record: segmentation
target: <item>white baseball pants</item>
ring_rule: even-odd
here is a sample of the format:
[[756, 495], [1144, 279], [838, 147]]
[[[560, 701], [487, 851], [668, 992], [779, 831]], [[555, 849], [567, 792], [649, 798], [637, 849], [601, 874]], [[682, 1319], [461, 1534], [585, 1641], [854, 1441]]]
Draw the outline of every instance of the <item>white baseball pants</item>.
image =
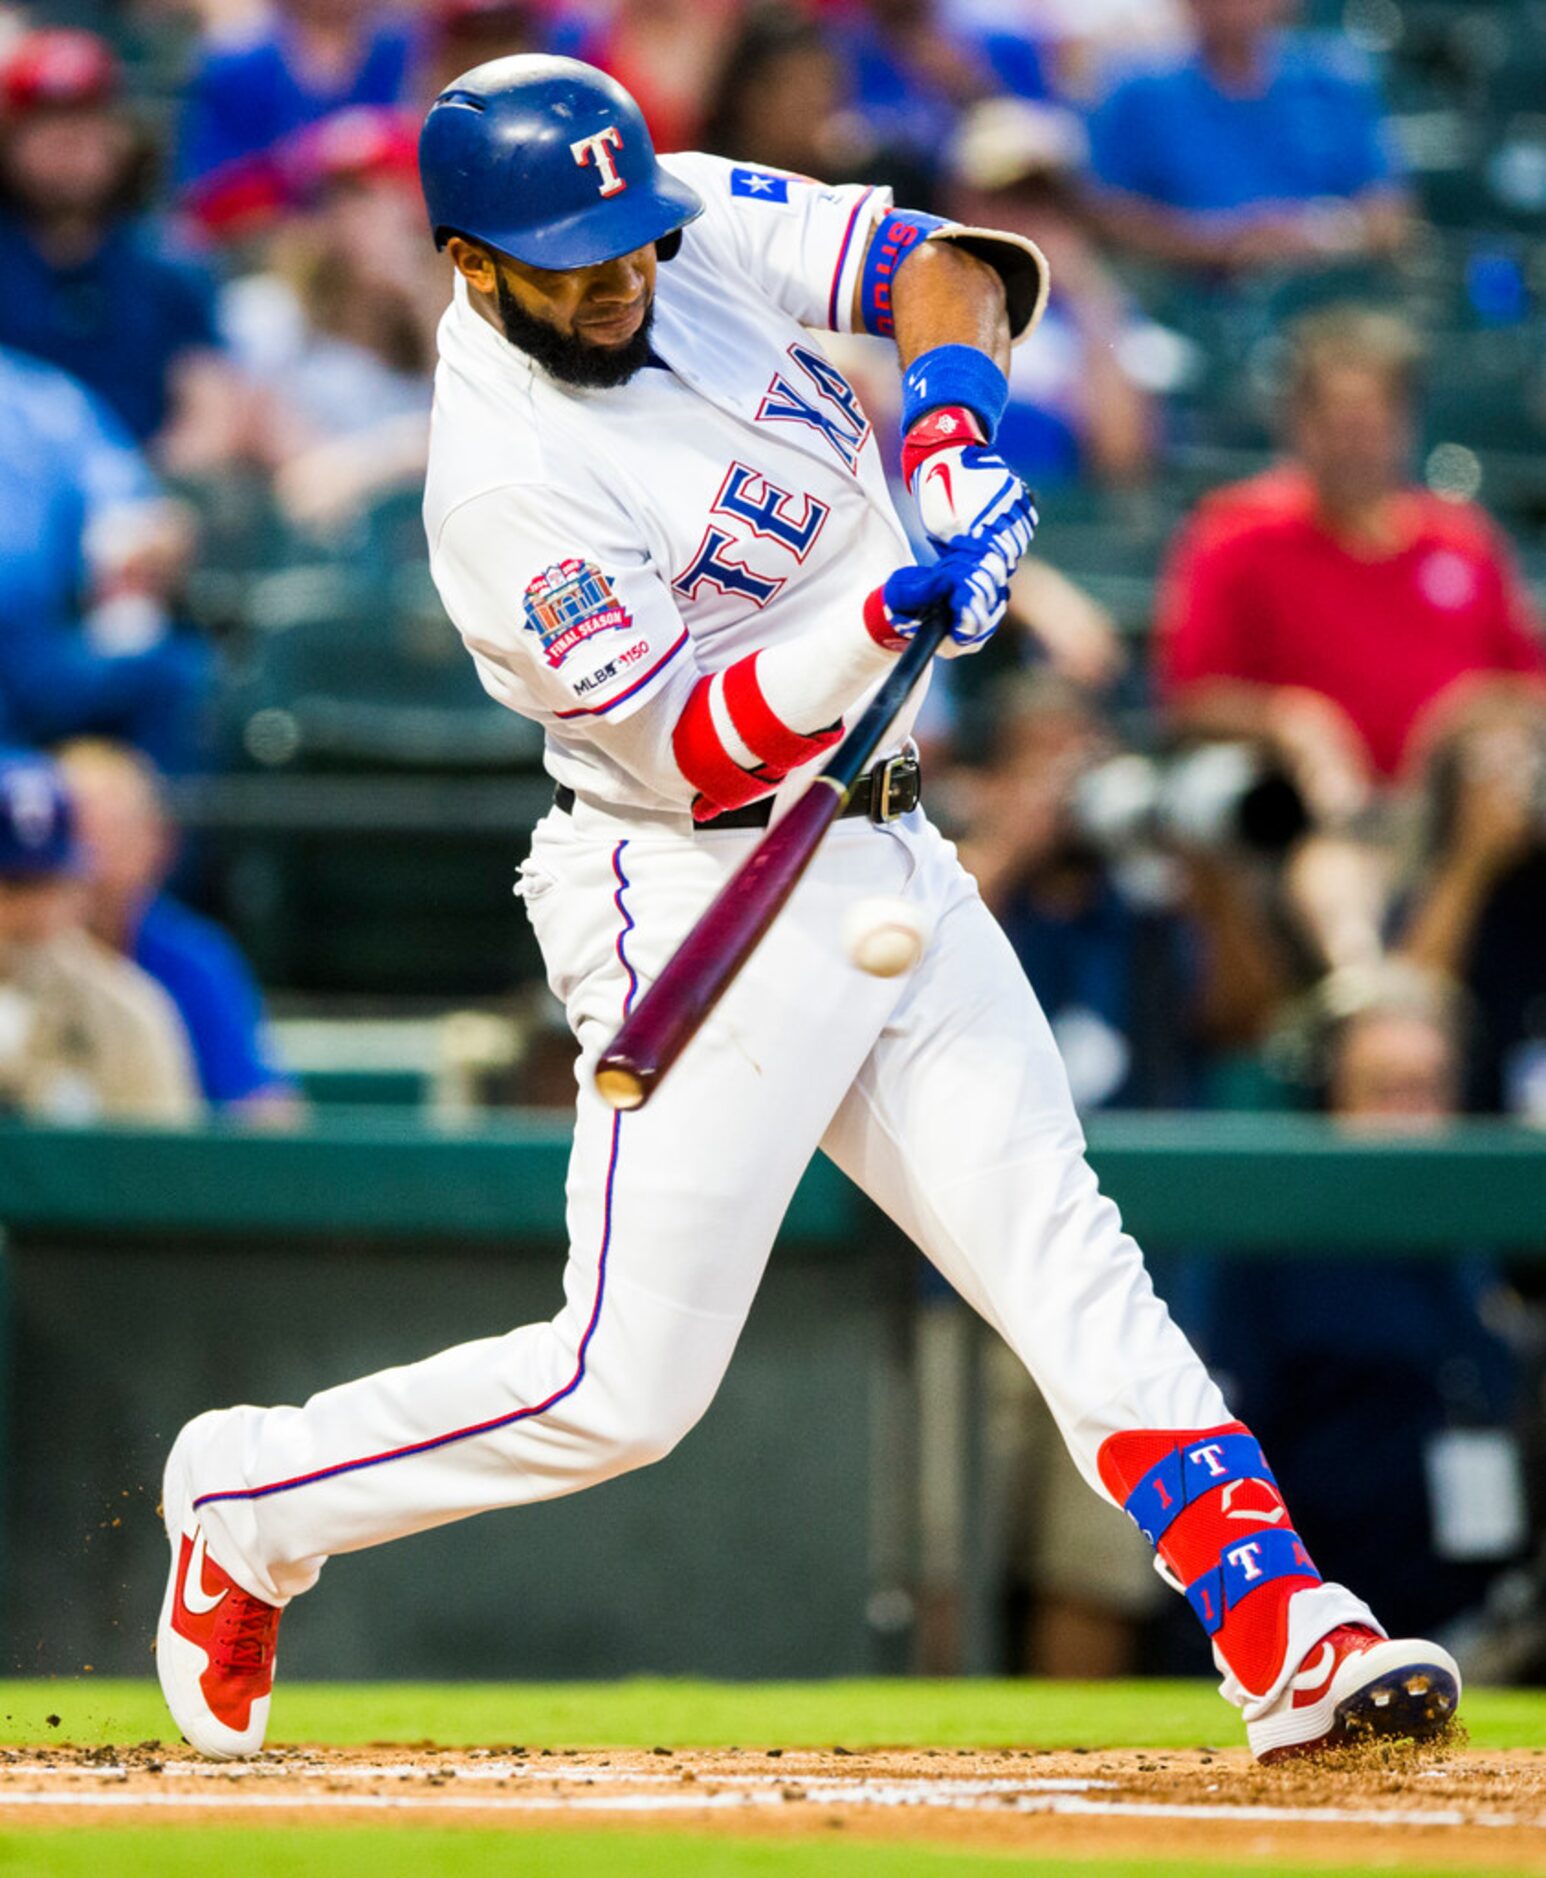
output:
[[[666, 1455], [706, 1411], [734, 1350], [784, 1211], [813, 1152], [822, 1147], [910, 1236], [1028, 1366], [1090, 1486], [1102, 1493], [1094, 1457], [1106, 1436], [1130, 1428], [1212, 1428], [1231, 1419], [1221, 1395], [1158, 1297], [1112, 1202], [1099, 1193], [1048, 1025], [1010, 947], [948, 845], [919, 812], [884, 829], [859, 819], [837, 823], [794, 896], [723, 1003], [644, 1110], [618, 1116], [592, 1090], [589, 1067], [625, 1012], [756, 838], [751, 832], [687, 833], [678, 819], [618, 818], [582, 804], [541, 823], [521, 880], [551, 979], [583, 1047], [567, 1197], [570, 1250], [557, 1317], [323, 1391], [300, 1407], [238, 1408], [215, 1420], [192, 1459], [192, 1484], [213, 1556], [253, 1594], [278, 1604], [311, 1586], [326, 1559], [482, 1511], [566, 1494]], [[917, 969], [899, 980], [868, 979], [844, 958], [837, 933], [845, 907], [866, 894], [905, 895], [935, 929]]]

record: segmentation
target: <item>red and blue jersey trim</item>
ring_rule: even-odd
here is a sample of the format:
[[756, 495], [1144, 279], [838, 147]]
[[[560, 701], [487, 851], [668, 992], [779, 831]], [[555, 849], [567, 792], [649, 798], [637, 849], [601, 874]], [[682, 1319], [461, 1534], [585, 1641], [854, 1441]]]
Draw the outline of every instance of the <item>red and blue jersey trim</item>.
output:
[[[476, 1438], [542, 1415], [574, 1393], [585, 1379], [589, 1349], [600, 1322], [605, 1297], [614, 1219], [614, 1202], [620, 1150], [621, 1111], [614, 1111], [604, 1192], [602, 1235], [592, 1309], [577, 1347], [575, 1370], [567, 1382], [538, 1403], [394, 1449], [360, 1457], [258, 1487], [209, 1492], [194, 1499], [194, 1510], [213, 1503], [258, 1500], [391, 1462], [435, 1451], [461, 1441]], [[622, 1015], [630, 1014], [638, 989], [638, 976], [626, 952], [626, 941], [635, 925], [624, 898], [630, 886], [622, 861], [629, 842], [623, 840], [614, 847], [611, 863], [616, 885], [613, 901], [620, 920], [614, 949], [628, 979]]]
[[690, 637], [684, 624], [677, 639], [648, 670], [606, 703], [591, 707], [582, 706], [572, 710], [555, 711], [553, 716], [565, 721], [589, 715], [607, 715], [646, 686], [681, 650]]
[[839, 251], [829, 293], [828, 329], [834, 332], [842, 331], [839, 313], [839, 293], [855, 231], [861, 212], [875, 195], [874, 187], [866, 190], [856, 201], [850, 214]]

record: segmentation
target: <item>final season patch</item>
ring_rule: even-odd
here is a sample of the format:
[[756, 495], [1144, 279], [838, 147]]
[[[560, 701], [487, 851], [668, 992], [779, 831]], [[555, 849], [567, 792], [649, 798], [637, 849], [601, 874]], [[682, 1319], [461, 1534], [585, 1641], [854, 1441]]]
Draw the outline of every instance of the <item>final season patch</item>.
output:
[[539, 636], [547, 661], [556, 671], [575, 650], [601, 632], [632, 627], [633, 617], [618, 599], [603, 572], [592, 562], [568, 557], [534, 578], [525, 589], [523, 604], [527, 628]]

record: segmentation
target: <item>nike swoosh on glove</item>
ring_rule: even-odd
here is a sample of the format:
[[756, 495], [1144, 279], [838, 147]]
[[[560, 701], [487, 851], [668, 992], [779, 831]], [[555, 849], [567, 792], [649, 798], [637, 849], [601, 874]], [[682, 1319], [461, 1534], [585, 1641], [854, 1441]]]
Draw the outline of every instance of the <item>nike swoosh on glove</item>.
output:
[[[902, 470], [928, 538], [941, 549], [965, 543], [1000, 546], [1013, 566], [1033, 536], [1038, 519], [1031, 493], [1005, 461], [988, 444], [975, 414], [962, 407], [945, 407], [929, 412], [912, 426], [902, 446]], [[1012, 529], [1027, 521], [1030, 528], [1017, 552], [1012, 549]]]
[[938, 601], [949, 606], [953, 622], [950, 635], [941, 648], [941, 656], [952, 658], [979, 651], [996, 629], [1007, 609], [1010, 566], [997, 548], [960, 544], [929, 566], [906, 566], [895, 571], [865, 602], [865, 624], [872, 638], [889, 650], [899, 651], [912, 639], [925, 612]]

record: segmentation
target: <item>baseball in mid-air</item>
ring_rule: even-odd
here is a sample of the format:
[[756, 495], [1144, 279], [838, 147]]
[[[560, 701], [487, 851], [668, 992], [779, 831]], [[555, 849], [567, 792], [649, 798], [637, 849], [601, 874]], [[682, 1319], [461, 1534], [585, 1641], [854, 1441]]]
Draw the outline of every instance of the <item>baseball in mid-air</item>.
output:
[[844, 951], [855, 966], [870, 975], [883, 978], [897, 977], [915, 968], [929, 938], [929, 926], [920, 911], [910, 903], [896, 896], [871, 896], [850, 904], [842, 918], [841, 935]]

